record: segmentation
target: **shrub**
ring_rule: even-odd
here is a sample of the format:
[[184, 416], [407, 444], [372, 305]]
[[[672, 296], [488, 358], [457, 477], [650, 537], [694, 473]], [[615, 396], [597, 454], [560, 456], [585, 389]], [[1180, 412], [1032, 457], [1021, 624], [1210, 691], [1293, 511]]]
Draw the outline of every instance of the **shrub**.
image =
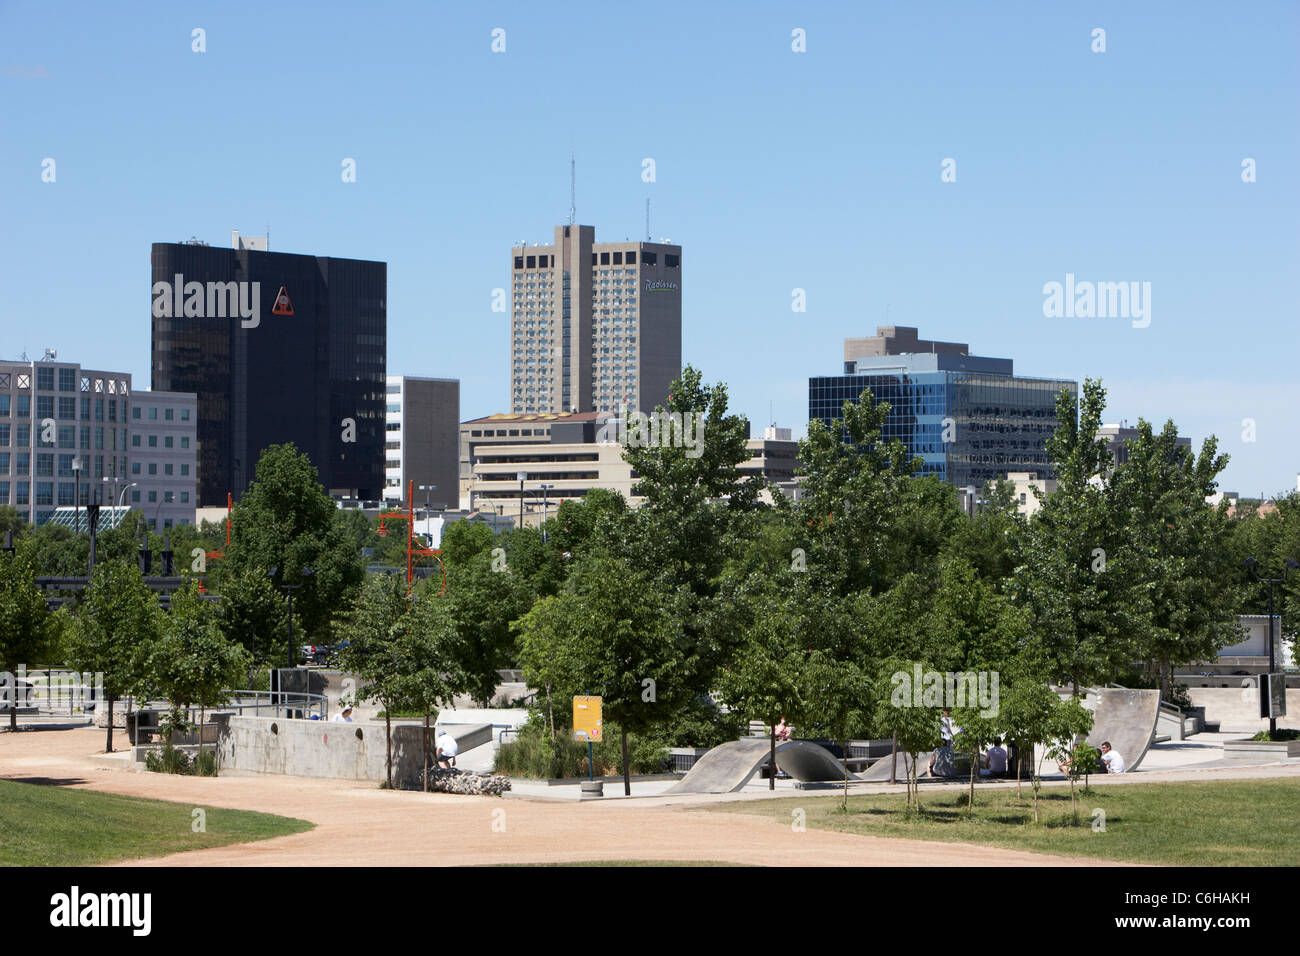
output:
[[[535, 715], [520, 731], [515, 741], [503, 745], [498, 752], [494, 772], [515, 777], [550, 779], [588, 776], [588, 749], [585, 743], [573, 740], [570, 729], [557, 727], [557, 737], [553, 742], [545, 723]], [[631, 773], [655, 773], [664, 771], [669, 761], [662, 744], [629, 733], [628, 751]], [[594, 776], [614, 776], [621, 773], [621, 741], [618, 727], [606, 721], [602, 741], [593, 745]]]

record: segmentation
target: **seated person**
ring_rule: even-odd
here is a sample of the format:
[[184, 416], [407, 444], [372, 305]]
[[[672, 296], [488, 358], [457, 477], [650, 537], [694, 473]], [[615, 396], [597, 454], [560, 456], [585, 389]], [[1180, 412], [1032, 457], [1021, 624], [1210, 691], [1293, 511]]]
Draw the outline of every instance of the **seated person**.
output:
[[994, 746], [986, 753], [986, 769], [981, 771], [981, 775], [996, 778], [1007, 778], [1007, 767], [1008, 757], [1007, 752], [1002, 746], [1002, 739], [998, 737], [993, 740]]
[[1124, 759], [1120, 753], [1113, 749], [1109, 741], [1105, 741], [1102, 745], [1101, 749], [1102, 753], [1101, 760], [1105, 767], [1106, 773], [1116, 774], [1125, 773], [1127, 769]]
[[949, 777], [956, 776], [954, 764], [954, 751], [950, 742], [945, 741], [942, 746], [933, 752], [929, 762], [929, 772], [931, 776], [942, 777]]

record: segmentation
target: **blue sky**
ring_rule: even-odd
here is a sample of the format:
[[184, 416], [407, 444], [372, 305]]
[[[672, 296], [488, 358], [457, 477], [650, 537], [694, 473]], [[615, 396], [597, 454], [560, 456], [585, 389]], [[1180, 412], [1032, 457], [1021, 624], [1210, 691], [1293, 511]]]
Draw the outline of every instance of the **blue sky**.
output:
[[[1111, 419], [1173, 420], [1197, 443], [1213, 432], [1232, 459], [1221, 487], [1247, 494], [1293, 489], [1300, 466], [1297, 300], [1300, 273], [1300, 4], [1116, 3], [737, 4], [159, 3], [61, 5], [0, 1], [0, 355], [57, 347], [62, 357], [149, 377], [149, 245], [193, 237], [226, 246], [232, 229], [271, 236], [272, 250], [388, 261], [389, 373], [459, 377], [463, 419], [508, 409], [508, 316], [490, 311], [493, 289], [508, 285], [511, 244], [547, 240], [567, 215], [569, 149], [578, 156], [577, 218], [604, 240], [643, 237], [646, 196], [652, 199], [652, 233], [683, 245], [684, 359], [730, 387], [733, 405], [759, 429], [770, 417], [803, 433], [809, 376], [839, 371], [843, 338], [887, 324], [919, 326], [922, 336], [968, 342], [976, 354], [1013, 357], [1020, 375], [1104, 379]], [[1151, 282], [1151, 325], [1135, 329], [1127, 318], [1045, 318], [1043, 286], [1070, 273], [1079, 280]], [[357, 182], [341, 182], [343, 159], [356, 160]], [[805, 289], [807, 312], [791, 312], [793, 289]], [[206, 53], [192, 52], [192, 29], [205, 30]], [[940, 181], [944, 159], [956, 160], [956, 182]], [[792, 52], [792, 30], [806, 31], [806, 53]], [[505, 29], [505, 53], [491, 52], [493, 29]], [[1243, 159], [1256, 160], [1256, 182], [1242, 182]], [[656, 181], [642, 182], [644, 158], [655, 159]], [[55, 159], [55, 182], [42, 182], [43, 159]], [[1095, 28], [1105, 29], [1106, 52], [1093, 52]]]

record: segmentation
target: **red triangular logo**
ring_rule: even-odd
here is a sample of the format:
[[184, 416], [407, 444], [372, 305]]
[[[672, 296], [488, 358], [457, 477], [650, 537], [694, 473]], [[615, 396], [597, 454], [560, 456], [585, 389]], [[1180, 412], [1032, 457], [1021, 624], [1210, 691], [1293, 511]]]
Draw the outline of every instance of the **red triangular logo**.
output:
[[294, 310], [285, 287], [281, 286], [276, 298], [274, 306], [272, 310], [272, 314], [290, 316], [294, 315]]

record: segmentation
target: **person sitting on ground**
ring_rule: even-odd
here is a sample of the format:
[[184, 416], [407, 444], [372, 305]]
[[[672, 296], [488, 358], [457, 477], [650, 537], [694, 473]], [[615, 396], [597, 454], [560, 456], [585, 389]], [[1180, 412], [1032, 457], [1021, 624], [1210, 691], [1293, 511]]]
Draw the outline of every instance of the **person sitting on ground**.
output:
[[332, 722], [345, 722], [352, 723], [352, 719], [353, 705], [350, 703], [344, 703], [340, 711], [332, 718]]
[[954, 752], [951, 742], [945, 741], [942, 746], [933, 752], [929, 762], [929, 772], [931, 776], [940, 777], [951, 777], [956, 775], [954, 763]]
[[1127, 767], [1124, 759], [1120, 753], [1113, 749], [1109, 741], [1103, 742], [1101, 749], [1102, 753], [1101, 760], [1105, 767], [1107, 773], [1116, 774], [1126, 773]]
[[999, 736], [993, 740], [994, 745], [986, 754], [987, 768], [981, 771], [981, 776], [987, 776], [993, 778], [1005, 778], [1007, 774], [1007, 763], [1008, 757], [1007, 752], [1002, 746], [1002, 740]]
[[438, 765], [444, 769], [452, 769], [455, 764], [455, 759], [458, 753], [458, 744], [455, 738], [445, 731], [437, 737], [436, 746], [436, 756]]

